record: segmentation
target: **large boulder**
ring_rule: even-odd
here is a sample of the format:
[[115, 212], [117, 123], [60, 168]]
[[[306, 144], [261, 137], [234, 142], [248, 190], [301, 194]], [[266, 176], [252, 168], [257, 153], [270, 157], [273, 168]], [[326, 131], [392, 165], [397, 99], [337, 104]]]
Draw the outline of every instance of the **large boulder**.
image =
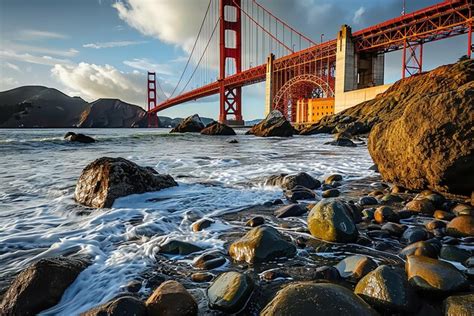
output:
[[267, 178], [264, 185], [274, 186], [278, 186], [282, 188], [282, 189], [291, 190], [298, 186], [302, 186], [312, 190], [321, 187], [321, 182], [308, 174], [304, 172], [299, 172], [301, 173], [291, 175], [285, 174], [273, 175]]
[[178, 282], [171, 280], [163, 283], [157, 288], [145, 302], [148, 313], [149, 316], [159, 316], [163, 315], [170, 316], [174, 315], [187, 316], [193, 316], [198, 314], [198, 306], [192, 295]]
[[474, 293], [466, 293], [468, 294], [463, 294], [451, 296], [446, 299], [443, 303], [444, 316], [451, 316], [472, 315], [474, 308]]
[[77, 277], [87, 266], [87, 262], [83, 260], [59, 257], [40, 260], [21, 272], [14, 280], [3, 296], [0, 306], [0, 315], [34, 315], [55, 305], [59, 302], [64, 292], [74, 281]]
[[236, 272], [225, 272], [218, 276], [207, 290], [207, 294], [209, 299], [209, 303], [211, 308], [220, 310], [227, 313], [235, 313], [243, 309], [253, 291], [254, 285], [252, 280], [249, 276]]
[[217, 122], [213, 122], [209, 124], [205, 127], [205, 128], [201, 130], [201, 134], [206, 135], [213, 135], [218, 136], [216, 135], [231, 136], [236, 135], [235, 131], [230, 127], [228, 125]]
[[153, 169], [149, 167], [141, 167], [134, 163], [123, 158], [115, 158], [103, 157], [94, 161], [85, 167], [76, 185], [74, 198], [77, 202], [87, 206], [98, 208], [107, 208], [111, 207], [117, 198], [133, 194], [139, 194], [147, 192], [156, 191], [178, 185], [171, 176], [159, 174]]
[[138, 316], [147, 316], [147, 310], [144, 303], [140, 300], [132, 296], [123, 296], [106, 303], [96, 307], [86, 312], [81, 314], [81, 316], [125, 316], [129, 315]]
[[198, 114], [191, 115], [193, 116], [188, 117], [181, 122], [174, 128], [169, 132], [172, 133], [185, 133], [189, 132], [194, 133], [200, 133], [205, 127], [205, 126]]
[[325, 315], [348, 315], [361, 316], [378, 315], [376, 311], [351, 291], [339, 285], [327, 283], [319, 283], [299, 282], [288, 285], [278, 292], [271, 302], [269, 302], [260, 315], [264, 316], [279, 315], [284, 316]]
[[252, 127], [247, 133], [249, 135], [253, 135], [263, 137], [279, 136], [282, 137], [290, 137], [294, 135], [295, 131], [293, 127], [286, 119], [282, 113], [277, 110], [272, 110], [264, 120], [257, 124]]
[[473, 216], [463, 215], [464, 216], [459, 216], [453, 219], [448, 223], [446, 228], [447, 232], [447, 234], [456, 237], [467, 237], [474, 236], [474, 218]]
[[314, 237], [327, 241], [334, 242], [354, 242], [358, 236], [358, 231], [350, 214], [350, 211], [344, 202], [337, 200], [322, 200], [316, 204], [309, 214], [307, 221], [309, 230]]
[[89, 136], [82, 134], [81, 133], [77, 134], [73, 132], [69, 132], [65, 134], [64, 139], [65, 139], [71, 142], [90, 143], [94, 143], [95, 141], [95, 139]]
[[453, 70], [437, 71], [430, 72], [430, 79], [426, 83], [434, 86], [449, 85], [453, 79], [457, 83], [448, 90], [444, 87], [440, 90], [433, 93], [423, 93], [423, 87], [419, 91], [413, 90], [410, 95], [402, 96], [410, 100], [406, 105], [401, 116], [376, 125], [372, 130], [369, 137], [369, 151], [384, 180], [414, 190], [429, 188], [439, 191], [468, 195], [474, 190], [474, 130], [472, 126], [474, 115], [474, 64], [471, 60], [452, 66], [458, 72], [453, 74]]
[[244, 261], [248, 263], [254, 263], [266, 261], [281, 257], [293, 257], [296, 253], [296, 247], [291, 243], [285, 240], [281, 233], [280, 233], [274, 228], [267, 226], [258, 226], [249, 231], [249, 232], [240, 239], [232, 243], [229, 249], [229, 253], [232, 258], [237, 261]]

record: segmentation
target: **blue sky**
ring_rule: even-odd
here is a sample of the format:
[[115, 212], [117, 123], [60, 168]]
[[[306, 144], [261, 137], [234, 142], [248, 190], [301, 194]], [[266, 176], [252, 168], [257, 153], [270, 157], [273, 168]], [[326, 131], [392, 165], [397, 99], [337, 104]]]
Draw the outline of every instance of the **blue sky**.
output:
[[[169, 92], [174, 87], [183, 68], [209, 0], [4, 0], [0, 0], [0, 91], [24, 85], [43, 85], [56, 88], [70, 95], [78, 95], [89, 101], [102, 97], [115, 97], [145, 107], [146, 69], [156, 70], [165, 91]], [[338, 0], [262, 0], [258, 1], [293, 26], [315, 40], [319, 40], [320, 34], [324, 33], [326, 39], [335, 37], [340, 25], [349, 24], [356, 30], [396, 16], [400, 14], [402, 0]], [[466, 36], [426, 45], [424, 60], [425, 70], [441, 64], [453, 62], [466, 52]], [[178, 116], [183, 117], [197, 112], [203, 116], [217, 118], [218, 106], [216, 98], [182, 105], [163, 111], [159, 115]], [[243, 114], [245, 119], [262, 118], [264, 110], [263, 84], [244, 88]], [[386, 56], [386, 82], [392, 82], [400, 78], [401, 53], [393, 53]], [[406, 0], [410, 11], [438, 2], [430, 0]]]

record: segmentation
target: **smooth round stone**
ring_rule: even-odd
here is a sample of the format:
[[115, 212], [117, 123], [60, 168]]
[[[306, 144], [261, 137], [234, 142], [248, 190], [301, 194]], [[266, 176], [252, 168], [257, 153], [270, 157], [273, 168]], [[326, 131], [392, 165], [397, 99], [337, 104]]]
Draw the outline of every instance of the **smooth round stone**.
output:
[[300, 236], [296, 238], [296, 242], [298, 246], [298, 247], [303, 248], [305, 248], [306, 247], [307, 239], [301, 236]]
[[440, 210], [436, 210], [433, 215], [435, 219], [436, 218], [437, 219], [450, 221], [451, 220], [455, 217], [455, 214], [448, 212]]
[[283, 200], [279, 199], [275, 199], [272, 203], [274, 205], [280, 205], [284, 204]]
[[449, 222], [446, 228], [448, 236], [449, 235], [455, 237], [467, 237], [474, 236], [474, 216], [469, 216], [463, 215], [455, 218]]
[[359, 199], [359, 204], [362, 206], [374, 205], [378, 204], [378, 203], [377, 199], [371, 196], [364, 196]]
[[328, 190], [333, 189], [333, 188], [334, 187], [329, 184], [324, 184], [326, 183], [322, 184], [321, 189], [323, 191], [324, 191]]
[[406, 228], [402, 225], [395, 223], [390, 222], [384, 224], [381, 229], [388, 232], [389, 234], [393, 236], [398, 237], [402, 236], [402, 235]]
[[192, 230], [195, 232], [197, 232], [205, 229], [210, 227], [214, 222], [213, 220], [204, 218], [194, 222], [191, 226]]
[[372, 238], [377, 238], [386, 239], [391, 237], [391, 236], [387, 231], [381, 230], [372, 230], [374, 231], [369, 231], [365, 234], [369, 237]]
[[358, 295], [371, 305], [379, 309], [394, 312], [411, 312], [416, 311], [418, 304], [416, 295], [408, 283], [404, 270], [398, 267], [394, 267], [386, 265], [382, 265], [362, 278], [357, 284], [355, 288], [354, 293]]
[[191, 280], [194, 282], [200, 283], [204, 282], [208, 282], [212, 280], [214, 276], [213, 275], [213, 274], [205, 272], [196, 272], [198, 273], [193, 273], [191, 276]]
[[387, 194], [383, 196], [381, 200], [384, 203], [389, 204], [396, 203], [400, 203], [404, 201], [400, 196], [393, 194]]
[[425, 224], [425, 228], [429, 230], [441, 229], [446, 227], [446, 223], [442, 221], [437, 220], [434, 220], [430, 221]]
[[353, 255], [348, 257], [347, 257], [334, 266], [338, 271], [341, 277], [345, 278], [349, 278], [355, 280], [357, 280], [361, 278], [371, 271], [378, 267], [374, 260], [366, 256], [360, 255]]
[[330, 184], [335, 181], [342, 181], [343, 179], [342, 175], [338, 174], [333, 174], [324, 179], [324, 183], [326, 184]]
[[411, 244], [420, 241], [429, 239], [430, 237], [428, 233], [424, 228], [418, 227], [409, 227], [409, 228], [405, 230], [403, 234], [401, 239], [408, 244]]
[[289, 275], [281, 271], [274, 269], [270, 270], [268, 270], [263, 272], [260, 274], [260, 278], [263, 280], [270, 281], [280, 278], [286, 278], [290, 277]]
[[199, 269], [206, 270], [211, 270], [221, 266], [225, 264], [227, 260], [218, 253], [205, 253], [196, 258], [193, 263], [193, 266]]
[[367, 224], [367, 229], [368, 231], [381, 230], [382, 226], [378, 224], [369, 224], [368, 226]]
[[413, 200], [405, 205], [405, 209], [409, 210], [424, 214], [428, 214], [430, 215], [434, 213], [435, 209], [435, 208], [431, 201], [425, 198], [423, 199], [417, 199]]
[[243, 309], [253, 291], [254, 285], [250, 277], [237, 272], [224, 272], [216, 278], [208, 289], [207, 292], [210, 307], [227, 313], [235, 313]]
[[457, 216], [464, 216], [462, 215], [470, 216], [474, 216], [474, 207], [466, 204], [457, 204], [452, 210], [453, 213]]
[[306, 208], [298, 204], [292, 204], [281, 207], [274, 212], [274, 215], [278, 218], [297, 217], [302, 215], [306, 213], [307, 212]]
[[196, 245], [190, 243], [177, 240], [169, 240], [164, 244], [160, 246], [160, 248], [159, 253], [172, 254], [187, 255], [196, 252], [198, 252], [204, 250], [200, 247]]
[[384, 251], [390, 249], [390, 245], [388, 243], [381, 241], [377, 241], [376, 243], [375, 241], [374, 249], [381, 251]]
[[263, 217], [259, 216], [256, 216], [250, 219], [246, 222], [246, 226], [252, 227], [256, 227], [264, 224], [265, 221]]
[[[126, 315], [143, 316], [147, 316], [147, 310], [144, 302], [141, 300], [133, 296], [124, 295], [114, 299], [104, 304], [95, 307], [88, 311], [84, 312], [79, 315], [84, 316], [92, 316], [115, 315]], [[28, 314], [21, 314], [18, 313], [14, 315], [30, 315]], [[2, 315], [11, 315], [9, 314], [3, 313]]]
[[329, 198], [338, 197], [340, 195], [340, 191], [336, 189], [330, 189], [322, 192], [322, 197], [325, 198]]
[[423, 256], [412, 255], [407, 257], [405, 268], [410, 284], [420, 290], [431, 292], [444, 294], [461, 290], [465, 288], [467, 283], [467, 280], [463, 274], [450, 263]]
[[172, 280], [162, 283], [145, 302], [149, 315], [174, 315], [193, 316], [198, 314], [198, 306], [192, 295], [178, 282]]
[[473, 314], [474, 308], [474, 293], [470, 293], [466, 294], [462, 294], [456, 295], [451, 296], [444, 300], [443, 305], [444, 315], [447, 316], [464, 316], [464, 315], [468, 316]]
[[421, 241], [414, 243], [407, 246], [401, 250], [399, 254], [401, 258], [406, 258], [407, 256], [414, 255], [424, 256], [434, 258], [436, 259], [438, 257], [439, 249], [431, 243], [426, 241]]
[[339, 285], [328, 283], [295, 282], [288, 285], [278, 292], [274, 298], [267, 305], [260, 314], [262, 316], [285, 315], [343, 315], [366, 316], [378, 315], [378, 313], [374, 310], [365, 302], [351, 291]]
[[321, 266], [316, 269], [315, 279], [320, 279], [332, 281], [338, 281], [342, 278], [339, 272], [335, 267], [329, 266]]
[[381, 206], [376, 209], [374, 214], [374, 218], [378, 223], [391, 222], [398, 222], [399, 220], [399, 215], [391, 208], [387, 206]]
[[397, 212], [401, 220], [402, 219], [407, 219], [418, 214], [417, 212], [410, 210], [401, 210]]
[[371, 208], [366, 209], [362, 210], [362, 215], [363, 217], [368, 219], [371, 220], [374, 218], [375, 209]]
[[443, 245], [441, 248], [439, 256], [440, 258], [445, 260], [459, 262], [464, 262], [473, 254], [468, 250], [457, 247], [453, 245]]
[[436, 207], [442, 207], [442, 206], [446, 200], [442, 195], [434, 193], [432, 193], [430, 194], [424, 195], [424, 198], [432, 202], [432, 204]]
[[273, 202], [271, 201], [267, 201], [263, 203], [263, 206], [268, 207], [269, 207], [273, 206]]

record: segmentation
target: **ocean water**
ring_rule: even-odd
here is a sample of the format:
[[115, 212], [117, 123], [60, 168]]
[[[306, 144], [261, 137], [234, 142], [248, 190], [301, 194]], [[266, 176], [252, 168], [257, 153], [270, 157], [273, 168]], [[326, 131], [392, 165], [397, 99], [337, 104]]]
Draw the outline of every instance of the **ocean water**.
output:
[[[194, 216], [214, 217], [220, 214], [237, 211], [245, 207], [282, 197], [281, 189], [263, 186], [264, 178], [273, 174], [305, 171], [319, 179], [333, 173], [343, 174], [346, 179], [364, 178], [375, 174], [368, 169], [373, 163], [365, 146], [350, 148], [322, 145], [332, 138], [324, 135], [298, 136], [289, 139], [246, 137], [241, 129], [236, 137], [209, 137], [192, 134], [169, 134], [167, 129], [144, 130], [140, 129], [90, 129], [72, 130], [95, 137], [99, 142], [92, 144], [76, 144], [63, 141], [63, 135], [70, 130], [52, 129], [28, 129], [16, 130], [2, 129], [0, 136], [0, 288], [5, 288], [15, 274], [40, 258], [77, 253], [90, 256], [92, 263], [67, 290], [58, 305], [44, 312], [43, 315], [75, 315], [111, 299], [121, 292], [125, 285], [156, 262], [155, 255], [160, 244], [170, 238], [177, 238], [197, 244], [207, 249], [222, 248], [224, 241], [218, 237], [224, 231], [232, 228], [231, 224], [219, 220], [208, 229], [194, 234], [190, 227]], [[83, 168], [94, 159], [104, 156], [126, 158], [141, 165], [153, 167], [159, 172], [171, 174], [179, 183], [179, 187], [118, 199], [111, 209], [92, 209], [76, 204], [73, 199], [75, 184]], [[228, 144], [230, 138], [237, 138], [239, 144]]]

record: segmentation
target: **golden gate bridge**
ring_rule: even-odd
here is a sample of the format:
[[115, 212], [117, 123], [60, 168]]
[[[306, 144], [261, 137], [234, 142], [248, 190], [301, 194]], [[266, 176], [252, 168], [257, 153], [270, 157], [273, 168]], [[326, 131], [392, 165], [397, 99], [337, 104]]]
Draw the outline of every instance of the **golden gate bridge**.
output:
[[148, 122], [150, 127], [158, 127], [157, 112], [187, 102], [219, 94], [219, 121], [232, 125], [243, 125], [242, 108], [242, 87], [266, 81], [265, 112], [278, 108], [291, 122], [296, 122], [297, 100], [315, 96], [334, 105], [336, 112], [371, 98], [388, 88], [384, 85], [384, 53], [403, 50], [401, 65], [403, 78], [421, 73], [423, 69], [423, 44], [461, 35], [467, 34], [467, 55], [470, 59], [473, 50], [472, 39], [474, 0], [448, 0], [411, 13], [403, 12], [401, 16], [355, 32], [348, 25], [343, 25], [334, 39], [323, 42], [323, 38], [317, 43], [301, 33], [273, 14], [255, 0], [210, 0], [191, 51], [180, 78], [171, 93], [166, 94], [153, 72], [148, 72]]

